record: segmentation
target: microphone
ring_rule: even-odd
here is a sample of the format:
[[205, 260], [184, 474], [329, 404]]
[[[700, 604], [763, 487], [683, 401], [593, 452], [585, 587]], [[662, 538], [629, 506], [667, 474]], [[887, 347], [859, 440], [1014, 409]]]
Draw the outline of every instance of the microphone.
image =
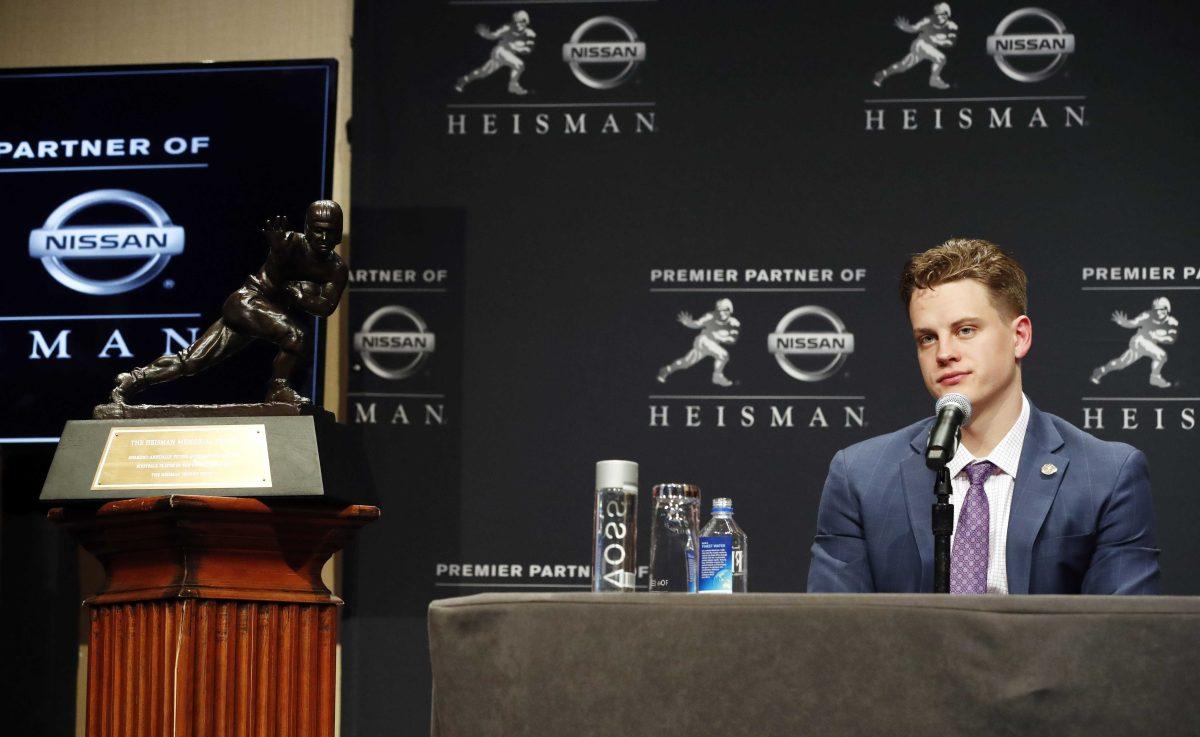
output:
[[949, 393], [938, 399], [935, 405], [936, 420], [930, 432], [927, 449], [925, 454], [927, 467], [936, 471], [944, 467], [953, 457], [957, 449], [960, 428], [967, 425], [971, 419], [972, 411], [970, 400], [961, 393]]

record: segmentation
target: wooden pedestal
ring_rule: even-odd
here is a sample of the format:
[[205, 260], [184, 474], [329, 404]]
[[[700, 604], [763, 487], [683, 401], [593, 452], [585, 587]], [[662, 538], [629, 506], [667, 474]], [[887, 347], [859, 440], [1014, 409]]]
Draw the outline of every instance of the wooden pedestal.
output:
[[161, 737], [333, 735], [338, 599], [321, 583], [321, 567], [359, 528], [380, 516], [377, 507], [229, 497], [163, 496], [109, 502], [98, 509], [61, 508], [50, 511], [51, 519], [63, 524], [99, 559], [107, 575], [103, 588], [84, 603], [90, 610], [86, 735], [90, 737]]

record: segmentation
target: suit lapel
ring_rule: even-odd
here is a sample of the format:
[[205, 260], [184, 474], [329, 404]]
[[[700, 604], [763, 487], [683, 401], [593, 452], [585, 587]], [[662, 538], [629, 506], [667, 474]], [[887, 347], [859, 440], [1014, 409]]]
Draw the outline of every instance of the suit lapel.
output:
[[[1029, 594], [1033, 545], [1062, 482], [1069, 460], [1066, 456], [1054, 453], [1064, 445], [1062, 438], [1048, 417], [1031, 404], [1029, 420], [1014, 487], [1006, 545], [1008, 589], [1010, 594]], [[1042, 474], [1041, 469], [1048, 464], [1053, 465], [1057, 470], [1049, 475]]]
[[933, 561], [932, 508], [935, 498], [933, 487], [935, 478], [933, 472], [926, 467], [923, 452], [928, 440], [930, 422], [922, 425], [910, 442], [913, 453], [901, 461], [900, 467], [910, 522], [914, 535], [921, 562], [921, 578], [919, 591], [929, 592], [933, 591], [932, 573]]

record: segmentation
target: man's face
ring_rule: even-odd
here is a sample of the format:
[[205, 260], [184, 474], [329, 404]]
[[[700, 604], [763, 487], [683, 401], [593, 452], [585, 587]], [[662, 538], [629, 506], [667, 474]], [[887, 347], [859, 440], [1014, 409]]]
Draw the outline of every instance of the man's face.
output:
[[973, 279], [963, 279], [914, 292], [910, 300], [909, 309], [919, 365], [926, 388], [936, 398], [952, 392], [962, 393], [970, 399], [977, 412], [994, 405], [996, 401], [1019, 389], [1019, 367], [1017, 361], [1028, 352], [1031, 342], [1031, 326], [1027, 317], [1005, 318], [996, 308], [986, 287]]
[[1156, 317], [1159, 321], [1165, 320], [1169, 314], [1170, 310], [1166, 307], [1155, 307], [1154, 310]]
[[944, 25], [948, 20], [950, 16], [944, 12], [938, 12], [934, 14], [936, 20], [939, 25]]
[[717, 307], [717, 313], [718, 319], [722, 321], [726, 321], [731, 315], [731, 310], [725, 307]]
[[330, 252], [341, 240], [341, 225], [340, 220], [315, 217], [309, 219], [306, 225], [306, 237], [312, 246], [323, 252]]

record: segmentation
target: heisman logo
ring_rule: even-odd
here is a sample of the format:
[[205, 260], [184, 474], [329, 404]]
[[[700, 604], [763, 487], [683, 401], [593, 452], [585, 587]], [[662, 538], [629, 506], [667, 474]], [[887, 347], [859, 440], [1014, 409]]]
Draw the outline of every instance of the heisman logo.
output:
[[[641, 62], [646, 60], [646, 44], [638, 39], [636, 31], [626, 22], [614, 16], [599, 16], [587, 20], [576, 29], [568, 42], [563, 44], [562, 57], [578, 80], [589, 87], [603, 90], [617, 88], [631, 77]], [[584, 41], [584, 36], [593, 31], [611, 29], [621, 38], [616, 40]], [[594, 76], [589, 70], [598, 65], [622, 65], [615, 74], [608, 76]]]
[[1161, 346], [1175, 344], [1178, 334], [1178, 320], [1170, 314], [1171, 306], [1167, 297], [1160, 297], [1152, 301], [1151, 309], [1130, 320], [1123, 311], [1115, 311], [1110, 318], [1122, 328], [1137, 330], [1129, 339], [1128, 348], [1122, 354], [1094, 370], [1090, 378], [1091, 383], [1098, 385], [1103, 377], [1110, 372], [1123, 370], [1144, 357], [1150, 359], [1149, 384], [1159, 388], [1170, 388], [1174, 384], [1162, 377], [1162, 369], [1168, 359], [1167, 353]]
[[932, 9], [931, 15], [924, 17], [915, 23], [910, 23], [904, 16], [898, 17], [894, 20], [895, 27], [908, 34], [914, 34], [918, 37], [912, 41], [908, 54], [898, 61], [876, 73], [872, 83], [879, 88], [888, 77], [909, 71], [924, 61], [928, 61], [930, 65], [929, 86], [938, 89], [947, 89], [951, 86], [942, 79], [941, 73], [947, 62], [947, 58], [943, 50], [952, 48], [957, 40], [958, 25], [950, 20], [952, 8], [946, 3], [938, 3]]
[[[131, 291], [151, 281], [165, 269], [172, 256], [181, 254], [184, 249], [184, 229], [174, 225], [162, 206], [146, 196], [126, 190], [104, 189], [81, 194], [65, 202], [52, 212], [41, 227], [32, 231], [29, 237], [29, 256], [41, 260], [45, 269], [55, 280], [73, 290], [90, 295], [113, 295]], [[148, 220], [150, 224], [92, 225], [67, 225], [70, 219], [86, 209], [103, 205], [121, 205], [136, 210]], [[84, 276], [67, 265], [67, 260], [114, 260], [148, 259], [130, 273], [120, 277], [103, 279]]]
[[724, 346], [736, 343], [740, 330], [740, 321], [732, 317], [733, 305], [730, 299], [721, 299], [716, 302], [714, 310], [705, 314], [698, 319], [693, 319], [689, 312], [680, 312], [677, 317], [678, 322], [688, 328], [701, 331], [694, 339], [692, 349], [682, 357], [661, 368], [657, 375], [657, 382], [664, 383], [671, 374], [679, 370], [690, 368], [706, 358], [713, 358], [712, 383], [724, 387], [732, 386], [733, 382], [725, 376], [724, 369], [731, 357]]
[[[854, 336], [848, 332], [842, 320], [830, 310], [820, 306], [809, 305], [790, 310], [778, 323], [775, 331], [768, 336], [768, 349], [775, 357], [781, 369], [790, 376], [798, 380], [808, 382], [819, 382], [836, 374], [846, 362], [850, 353], [854, 352]], [[807, 316], [815, 316], [828, 322], [834, 332], [790, 332], [789, 328], [797, 321]], [[803, 369], [793, 363], [790, 357], [798, 355], [832, 356], [832, 360], [817, 369]]]
[[[383, 307], [375, 311], [365, 320], [359, 332], [355, 333], [353, 341], [354, 349], [359, 352], [362, 361], [372, 373], [381, 378], [393, 380], [405, 379], [415, 374], [424, 364], [435, 349], [435, 336], [416, 312], [406, 307], [393, 305]], [[386, 318], [399, 317], [415, 329], [406, 331], [377, 331], [376, 326]], [[380, 359], [384, 355], [397, 355], [411, 358], [400, 366], [388, 365], [387, 361]]]
[[[1075, 36], [1067, 32], [1065, 24], [1055, 15], [1044, 9], [1028, 7], [1014, 11], [1003, 18], [992, 35], [987, 38], [987, 53], [993, 57], [997, 65], [1004, 74], [1019, 82], [1033, 83], [1048, 79], [1061, 69], [1075, 49]], [[1027, 18], [1032, 18], [1049, 24], [1053, 33], [1008, 33], [1012, 26]], [[1050, 61], [1039, 69], [1023, 70], [1016, 67], [1009, 61], [1009, 57], [1019, 57], [1024, 56], [1051, 56]]]
[[463, 76], [458, 78], [454, 86], [455, 90], [461, 93], [470, 82], [488, 77], [502, 68], [509, 68], [508, 92], [515, 95], [526, 95], [529, 91], [520, 85], [520, 78], [525, 69], [525, 62], [518, 57], [531, 53], [535, 43], [536, 33], [529, 27], [530, 17], [526, 11], [520, 10], [513, 13], [510, 22], [502, 25], [493, 31], [482, 23], [475, 26], [475, 33], [486, 40], [497, 41], [486, 62]]

